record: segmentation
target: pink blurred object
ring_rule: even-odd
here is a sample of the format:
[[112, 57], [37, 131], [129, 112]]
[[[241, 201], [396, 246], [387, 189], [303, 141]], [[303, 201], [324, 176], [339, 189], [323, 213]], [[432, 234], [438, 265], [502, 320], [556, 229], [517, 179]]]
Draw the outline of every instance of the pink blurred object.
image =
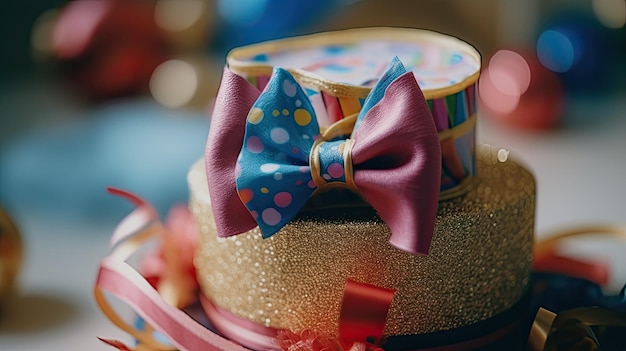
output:
[[163, 241], [158, 249], [145, 256], [140, 263], [140, 271], [152, 286], [158, 290], [166, 301], [177, 307], [182, 308], [187, 306], [196, 300], [198, 286], [193, 258], [199, 243], [199, 231], [195, 220], [185, 205], [179, 205], [172, 208], [169, 213], [165, 225]]
[[150, 77], [156, 66], [168, 58], [165, 36], [154, 21], [154, 3], [140, 0], [79, 0], [70, 2], [61, 10], [52, 32], [51, 45], [54, 56], [59, 60], [63, 71], [82, 93], [94, 98], [106, 98], [131, 94], [147, 89]]
[[482, 73], [478, 90], [480, 109], [487, 117], [514, 127], [530, 129], [546, 129], [555, 127], [561, 122], [564, 99], [563, 90], [558, 78], [555, 74], [544, 67], [534, 55], [522, 54], [508, 50], [500, 50], [491, 57], [489, 64]]

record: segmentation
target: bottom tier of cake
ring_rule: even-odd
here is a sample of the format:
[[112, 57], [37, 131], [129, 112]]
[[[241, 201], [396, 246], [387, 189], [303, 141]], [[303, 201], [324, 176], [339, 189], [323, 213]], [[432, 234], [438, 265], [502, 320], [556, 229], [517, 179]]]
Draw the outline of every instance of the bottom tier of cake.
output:
[[190, 207], [200, 227], [201, 245], [195, 260], [202, 293], [211, 303], [234, 317], [262, 327], [299, 331], [305, 329], [336, 335], [343, 290], [347, 279], [396, 290], [385, 326], [386, 337], [397, 337], [434, 333], [470, 326], [502, 314], [518, 305], [526, 292], [531, 269], [535, 206], [535, 185], [533, 176], [520, 165], [506, 158], [506, 152], [482, 146], [477, 149], [477, 176], [471, 188], [462, 195], [439, 203], [436, 227], [429, 255], [416, 256], [400, 251], [389, 244], [389, 230], [372, 209], [361, 207], [306, 211], [271, 238], [263, 239], [258, 229], [231, 238], [219, 238], [216, 233], [206, 181], [206, 174], [203, 162], [195, 164], [189, 174], [191, 193]]

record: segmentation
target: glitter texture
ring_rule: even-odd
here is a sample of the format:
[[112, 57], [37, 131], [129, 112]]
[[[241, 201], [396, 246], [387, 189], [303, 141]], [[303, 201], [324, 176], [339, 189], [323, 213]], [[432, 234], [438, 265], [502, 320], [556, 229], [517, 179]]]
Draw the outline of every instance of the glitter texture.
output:
[[535, 204], [535, 185], [533, 176], [522, 167], [509, 159], [503, 162], [493, 160], [497, 150], [483, 149], [478, 153], [477, 180], [472, 190], [460, 197], [440, 202], [430, 254], [424, 257], [412, 256], [389, 245], [389, 229], [370, 208], [355, 208], [309, 211], [295, 219], [274, 236], [263, 240], [257, 228], [247, 233], [229, 238], [217, 238], [208, 195], [203, 162], [196, 163], [188, 176], [192, 194], [190, 207], [201, 229], [201, 246], [195, 260], [202, 292], [216, 304], [236, 315], [266, 326], [294, 330], [311, 329], [324, 333], [336, 334], [342, 293], [347, 278], [397, 290], [388, 318], [385, 335], [406, 335], [433, 332], [465, 326], [491, 317], [512, 307], [524, 294], [531, 269]]

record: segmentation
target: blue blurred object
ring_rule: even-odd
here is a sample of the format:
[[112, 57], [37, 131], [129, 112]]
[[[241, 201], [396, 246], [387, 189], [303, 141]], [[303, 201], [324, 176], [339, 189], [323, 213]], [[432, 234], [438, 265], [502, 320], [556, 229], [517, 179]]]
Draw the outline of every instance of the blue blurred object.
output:
[[234, 47], [303, 33], [322, 16], [332, 12], [334, 8], [342, 5], [346, 1], [336, 0], [302, 0], [298, 1], [286, 0], [217, 0], [218, 15], [219, 21], [217, 28], [215, 39], [216, 46], [222, 51], [227, 51]]
[[187, 203], [188, 194], [186, 175], [193, 162], [202, 157], [209, 124], [208, 119], [199, 112], [185, 112], [168, 110], [150, 100], [134, 100], [104, 105], [93, 110], [84, 118], [52, 128], [41, 128], [34, 130], [3, 148], [0, 163], [0, 190], [3, 206], [27, 214], [33, 211], [76, 219], [117, 219], [131, 209], [127, 203], [105, 192], [106, 186], [113, 186], [133, 192], [154, 204], [161, 214], [165, 215], [172, 204], [179, 202]]
[[608, 295], [603, 292], [602, 287], [588, 280], [557, 274], [533, 272], [530, 284], [532, 297], [530, 307], [533, 316], [538, 308], [542, 307], [556, 313], [566, 310], [582, 307], [599, 307], [608, 308], [622, 313], [626, 313], [626, 294], [625, 296], [626, 284], [622, 289], [619, 295]]
[[574, 14], [562, 14], [557, 17], [549, 20], [538, 35], [536, 43], [537, 56], [544, 66], [557, 73], [563, 84], [566, 91], [590, 93], [608, 90], [611, 86], [611, 80], [612, 74], [620, 55], [616, 49], [619, 43], [612, 43], [610, 39], [614, 37], [611, 32], [616, 30], [603, 27], [596, 19], [588, 15]]

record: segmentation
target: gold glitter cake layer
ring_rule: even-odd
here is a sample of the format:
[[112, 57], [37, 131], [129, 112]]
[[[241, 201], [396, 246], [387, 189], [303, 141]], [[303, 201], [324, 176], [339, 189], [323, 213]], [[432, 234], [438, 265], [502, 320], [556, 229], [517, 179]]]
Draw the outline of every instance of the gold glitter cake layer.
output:
[[190, 207], [199, 224], [201, 232], [201, 246], [195, 261], [202, 292], [217, 305], [238, 316], [266, 326], [297, 331], [306, 328], [336, 335], [342, 292], [347, 278], [397, 290], [386, 324], [385, 335], [407, 335], [433, 332], [461, 327], [489, 318], [512, 307], [524, 295], [531, 269], [535, 203], [535, 185], [533, 175], [511, 160], [500, 162], [493, 149], [484, 149], [478, 152], [478, 176], [474, 188], [463, 196], [440, 202], [430, 254], [424, 257], [413, 256], [390, 246], [388, 228], [371, 209], [363, 208], [332, 209], [332, 214], [327, 211], [310, 211], [294, 220], [271, 238], [263, 239], [258, 229], [230, 238], [218, 238], [214, 227], [203, 162], [196, 163], [189, 174], [191, 193]]

